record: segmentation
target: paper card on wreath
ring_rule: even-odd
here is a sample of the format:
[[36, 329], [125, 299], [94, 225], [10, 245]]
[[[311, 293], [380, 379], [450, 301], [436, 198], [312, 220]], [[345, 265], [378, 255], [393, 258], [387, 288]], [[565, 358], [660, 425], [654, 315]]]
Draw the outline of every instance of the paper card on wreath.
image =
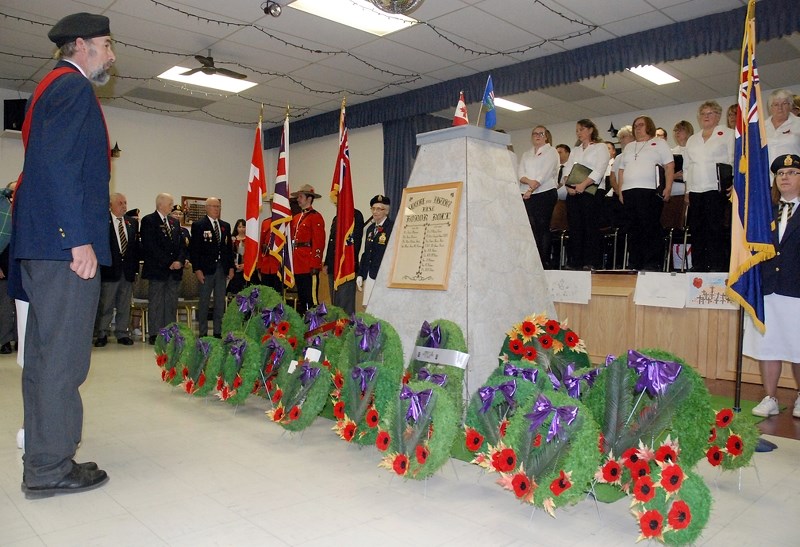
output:
[[585, 271], [549, 270], [544, 270], [550, 296], [554, 302], [588, 304], [591, 298], [591, 272]]
[[728, 309], [733, 310], [738, 309], [738, 305], [727, 298], [726, 293], [726, 280], [728, 276], [727, 272], [718, 272], [716, 273], [695, 273], [687, 275], [686, 280], [688, 284], [685, 307], [690, 308], [723, 309]]
[[298, 361], [296, 360], [292, 360], [289, 365], [287, 369], [287, 374], [292, 374], [298, 365]]
[[674, 308], [685, 308], [687, 287], [686, 282], [686, 274], [654, 272], [639, 272], [634, 295], [634, 301], [635, 305]]
[[304, 355], [304, 359], [310, 362], [319, 362], [321, 357], [322, 353], [318, 348], [308, 347], [310, 348], [306, 348]]
[[413, 359], [433, 364], [453, 366], [462, 369], [466, 369], [470, 356], [469, 354], [454, 350], [421, 346], [415, 346], [413, 353]]

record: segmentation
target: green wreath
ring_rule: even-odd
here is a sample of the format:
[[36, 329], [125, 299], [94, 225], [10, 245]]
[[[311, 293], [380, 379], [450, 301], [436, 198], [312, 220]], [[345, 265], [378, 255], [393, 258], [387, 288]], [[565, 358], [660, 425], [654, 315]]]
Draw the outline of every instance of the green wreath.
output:
[[289, 342], [295, 354], [302, 345], [301, 341], [305, 330], [305, 324], [296, 310], [279, 300], [273, 307], [262, 307], [259, 316], [250, 321], [246, 333], [254, 340], [259, 340], [262, 344], [274, 335], [282, 336]]
[[265, 396], [275, 401], [279, 400], [280, 396], [275, 397], [277, 390], [275, 382], [279, 372], [288, 368], [290, 362], [295, 359], [295, 351], [287, 339], [276, 333], [261, 344], [259, 350], [259, 364], [258, 373], [254, 379], [251, 394]]
[[[439, 364], [411, 358], [408, 368], [408, 380], [427, 380], [439, 382], [457, 406], [463, 409], [464, 389], [464, 369], [459, 367]], [[456, 323], [448, 320], [440, 319], [430, 323], [424, 322], [416, 341], [415, 346], [453, 350], [464, 353], [469, 352], [461, 329]]]
[[414, 479], [425, 479], [441, 468], [450, 457], [450, 451], [458, 430], [459, 409], [446, 389], [427, 381], [410, 381], [401, 391], [394, 404], [390, 405], [383, 423], [385, 428], [378, 431], [375, 442], [378, 449], [387, 453], [378, 466], [391, 470], [401, 476]]
[[759, 431], [752, 419], [739, 413], [735, 413], [731, 408], [726, 408], [716, 412], [708, 439], [709, 445], [706, 451], [706, 457], [711, 466], [720, 466], [725, 470], [735, 470], [749, 465], [758, 441]]
[[567, 327], [566, 321], [562, 322], [552, 319], [548, 319], [545, 314], [527, 316], [523, 321], [513, 326], [507, 334], [500, 352], [501, 363], [518, 360], [538, 363], [546, 370], [564, 370], [571, 362], [577, 370], [592, 367], [583, 339]]
[[[333, 412], [337, 422], [333, 429], [342, 439], [349, 442], [354, 441], [360, 444], [372, 444], [375, 440], [379, 421], [399, 394], [403, 369], [402, 346], [398, 335], [390, 324], [365, 313], [357, 313], [355, 325], [346, 334], [339, 360], [339, 369], [333, 371], [336, 388], [333, 392]], [[343, 387], [338, 388], [339, 381]]]
[[213, 337], [207, 336], [195, 340], [193, 344], [188, 344], [184, 350], [181, 388], [188, 394], [198, 396], [205, 396], [215, 387], [214, 382], [220, 372], [212, 363], [220, 363], [223, 350], [222, 341]]
[[275, 408], [267, 412], [267, 416], [273, 421], [278, 423], [285, 429], [292, 431], [299, 431], [305, 429], [312, 423], [322, 410], [327, 402], [332, 381], [329, 369], [320, 363], [304, 361], [295, 368], [291, 374], [280, 373], [277, 387], [282, 393]]
[[511, 420], [507, 430], [506, 439], [497, 446], [488, 446], [486, 451], [478, 455], [473, 462], [489, 470], [498, 472], [501, 477], [497, 482], [504, 488], [512, 491], [520, 501], [530, 503], [543, 508], [553, 516], [556, 508], [582, 500], [589, 486], [601, 456], [598, 449], [599, 428], [587, 408], [580, 402], [563, 393], [548, 392], [529, 398]]
[[321, 351], [320, 362], [328, 362], [329, 367], [338, 368], [338, 362], [344, 342], [344, 335], [352, 325], [347, 314], [342, 308], [334, 306], [327, 307], [324, 303], [308, 311], [305, 315], [304, 320], [308, 327], [304, 335], [305, 347], [313, 347]]
[[280, 294], [270, 287], [259, 285], [254, 285], [245, 288], [235, 295], [225, 311], [222, 322], [222, 332], [243, 331], [256, 340], [260, 340], [257, 330], [251, 331], [251, 326], [258, 327], [258, 315], [263, 308], [271, 308], [283, 301]]
[[216, 383], [216, 394], [219, 399], [235, 405], [243, 402], [251, 392], [255, 379], [258, 374], [260, 350], [258, 345], [254, 342], [241, 331], [229, 332], [223, 340], [223, 350], [219, 364], [219, 373]]
[[182, 324], [174, 322], [159, 330], [154, 347], [156, 363], [161, 369], [161, 380], [176, 386], [181, 383], [183, 377], [179, 373], [182, 369], [182, 355], [187, 345], [192, 345], [195, 337], [191, 330]]

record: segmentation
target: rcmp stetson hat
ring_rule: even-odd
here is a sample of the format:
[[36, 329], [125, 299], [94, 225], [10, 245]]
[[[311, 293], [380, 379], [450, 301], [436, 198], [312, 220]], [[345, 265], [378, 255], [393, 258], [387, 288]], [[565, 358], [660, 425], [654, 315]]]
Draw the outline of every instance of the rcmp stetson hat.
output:
[[322, 195], [316, 194], [314, 189], [311, 185], [305, 184], [300, 187], [297, 191], [291, 193], [291, 196], [296, 198], [298, 194], [304, 194], [308, 196], [312, 196], [315, 198], [320, 198]]
[[370, 207], [374, 206], [377, 202], [378, 203], [388, 206], [390, 205], [390, 201], [389, 198], [383, 195], [375, 195], [370, 201]]
[[81, 37], [85, 39], [110, 35], [109, 20], [106, 16], [82, 12], [66, 16], [56, 23], [48, 33], [48, 37], [58, 48]]
[[775, 174], [779, 169], [792, 167], [795, 168], [800, 168], [800, 156], [793, 154], [786, 154], [779, 156], [772, 162], [770, 170]]

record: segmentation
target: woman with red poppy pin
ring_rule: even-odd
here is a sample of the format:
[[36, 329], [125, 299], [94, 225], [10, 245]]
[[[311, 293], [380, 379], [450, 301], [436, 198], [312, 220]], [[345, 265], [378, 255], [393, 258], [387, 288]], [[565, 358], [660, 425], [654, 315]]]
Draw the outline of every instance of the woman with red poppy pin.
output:
[[732, 179], [719, 180], [720, 175], [726, 177], [725, 170], [732, 170], [734, 155], [734, 134], [732, 130], [720, 124], [722, 108], [716, 101], [705, 101], [698, 109], [698, 119], [701, 131], [688, 138], [684, 154], [684, 167], [686, 190], [684, 200], [688, 207], [688, 224], [692, 239], [692, 271], [707, 272], [728, 271], [729, 239], [725, 225], [726, 206]]

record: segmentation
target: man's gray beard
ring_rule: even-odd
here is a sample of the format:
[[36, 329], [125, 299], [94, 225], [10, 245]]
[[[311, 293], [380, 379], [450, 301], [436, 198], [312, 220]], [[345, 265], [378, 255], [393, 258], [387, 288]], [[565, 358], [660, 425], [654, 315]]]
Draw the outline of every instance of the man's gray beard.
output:
[[90, 73], [88, 76], [91, 82], [98, 86], [102, 86], [106, 84], [110, 79], [110, 74], [102, 67]]

